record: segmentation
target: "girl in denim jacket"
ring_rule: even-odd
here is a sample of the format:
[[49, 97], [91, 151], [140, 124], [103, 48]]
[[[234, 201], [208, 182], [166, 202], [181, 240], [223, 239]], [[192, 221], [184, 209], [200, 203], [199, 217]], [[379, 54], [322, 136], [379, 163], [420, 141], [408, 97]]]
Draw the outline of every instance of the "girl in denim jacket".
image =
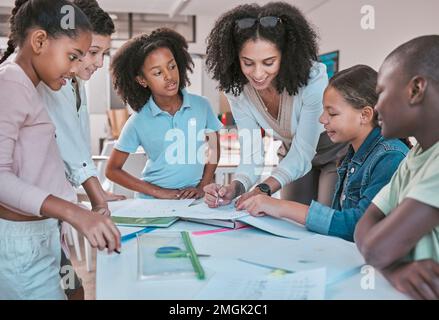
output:
[[308, 229], [318, 233], [340, 237], [347, 240], [352, 241], [355, 227], [374, 197], [389, 181], [408, 151], [409, 142], [396, 139], [387, 139], [382, 136], [378, 118], [374, 108], [378, 98], [375, 90], [377, 82], [377, 72], [368, 66], [362, 65], [356, 65], [337, 74], [330, 80], [324, 94], [324, 111], [320, 118], [320, 122], [324, 125], [328, 135], [334, 143], [346, 142], [350, 144], [348, 153], [337, 169], [338, 179], [331, 208], [313, 200], [309, 206], [296, 202], [280, 200], [263, 195], [259, 195], [248, 200], [241, 204], [237, 209], [244, 209], [254, 216], [261, 216], [266, 214], [279, 218], [286, 218], [302, 224]]

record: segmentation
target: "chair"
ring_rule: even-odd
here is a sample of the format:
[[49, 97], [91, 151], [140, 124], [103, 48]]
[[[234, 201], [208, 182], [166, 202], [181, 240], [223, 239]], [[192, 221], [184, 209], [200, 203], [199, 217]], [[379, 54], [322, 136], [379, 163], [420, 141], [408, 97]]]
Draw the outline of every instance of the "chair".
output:
[[[114, 149], [115, 141], [106, 141], [104, 145], [100, 156], [92, 157], [96, 161], [97, 173], [98, 178], [101, 183], [104, 190], [114, 193], [123, 195], [129, 198], [135, 198], [135, 192], [114, 183], [105, 177], [106, 162], [109, 158], [113, 149]], [[141, 147], [137, 152], [130, 155], [124, 165], [124, 170], [134, 176], [139, 177], [142, 171], [145, 166], [147, 159], [146, 154]]]
[[112, 185], [113, 183], [105, 177], [105, 172], [106, 164], [110, 156], [116, 142], [115, 140], [106, 140], [103, 145], [103, 147], [100, 155], [98, 156], [94, 156], [91, 158], [95, 161], [97, 172], [97, 176], [104, 190], [109, 191], [114, 187]]
[[[141, 149], [136, 152], [137, 153], [130, 154], [123, 167], [124, 170], [130, 174], [136, 177], [140, 177], [141, 173], [145, 166], [147, 159], [146, 153]], [[124, 195], [128, 198], [135, 198], [137, 193], [117, 184], [112, 183], [112, 187], [111, 192], [118, 194]]]
[[71, 246], [73, 245], [74, 247], [76, 256], [78, 261], [82, 261], [82, 256], [79, 241], [79, 235], [77, 231], [77, 230], [70, 226], [67, 230], [67, 243]]

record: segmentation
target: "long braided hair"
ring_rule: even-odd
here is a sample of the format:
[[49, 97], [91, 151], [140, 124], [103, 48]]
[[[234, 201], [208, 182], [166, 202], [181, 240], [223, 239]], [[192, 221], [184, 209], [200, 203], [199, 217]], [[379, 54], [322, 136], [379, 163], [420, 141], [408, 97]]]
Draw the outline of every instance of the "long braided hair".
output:
[[[7, 43], [7, 49], [0, 60], [0, 64], [7, 60], [14, 52], [16, 48], [22, 45], [26, 37], [28, 30], [34, 27], [38, 27], [46, 31], [49, 36], [54, 38], [64, 35], [74, 39], [81, 31], [91, 31], [91, 26], [89, 20], [79, 8], [71, 2], [67, 0], [16, 0], [9, 19], [10, 28], [9, 39]], [[62, 27], [62, 21], [65, 15], [62, 10], [64, 6], [69, 6], [74, 9], [75, 26], [74, 29]]]

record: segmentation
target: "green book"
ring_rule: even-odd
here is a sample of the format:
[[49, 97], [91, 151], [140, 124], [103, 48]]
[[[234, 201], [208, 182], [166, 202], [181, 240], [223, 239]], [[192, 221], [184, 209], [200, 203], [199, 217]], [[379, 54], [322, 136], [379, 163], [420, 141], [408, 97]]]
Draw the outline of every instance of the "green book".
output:
[[121, 226], [144, 227], [160, 227], [164, 228], [168, 227], [174, 223], [180, 218], [176, 217], [166, 217], [148, 218], [122, 217], [116, 216], [112, 216], [112, 221], [116, 224]]

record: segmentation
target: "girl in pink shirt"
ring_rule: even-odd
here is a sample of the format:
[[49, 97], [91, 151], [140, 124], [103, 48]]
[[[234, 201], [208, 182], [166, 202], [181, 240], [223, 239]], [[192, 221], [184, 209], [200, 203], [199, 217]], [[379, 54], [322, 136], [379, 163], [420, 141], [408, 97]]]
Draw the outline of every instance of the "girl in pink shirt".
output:
[[[64, 299], [65, 295], [60, 285], [60, 236], [57, 221], [62, 220], [69, 223], [86, 236], [92, 246], [103, 250], [107, 247], [110, 252], [120, 249], [120, 233], [109, 217], [92, 213], [73, 204], [78, 200], [64, 173], [64, 167], [55, 140], [55, 128], [35, 88], [41, 80], [53, 90], [59, 90], [65, 83], [70, 74], [77, 71], [79, 59], [87, 52], [91, 41], [90, 25], [85, 15], [68, 0], [16, 0], [10, 21], [11, 32], [7, 50], [0, 60], [0, 267], [0, 299]], [[4, 62], [14, 51], [19, 47], [15, 61]]]

